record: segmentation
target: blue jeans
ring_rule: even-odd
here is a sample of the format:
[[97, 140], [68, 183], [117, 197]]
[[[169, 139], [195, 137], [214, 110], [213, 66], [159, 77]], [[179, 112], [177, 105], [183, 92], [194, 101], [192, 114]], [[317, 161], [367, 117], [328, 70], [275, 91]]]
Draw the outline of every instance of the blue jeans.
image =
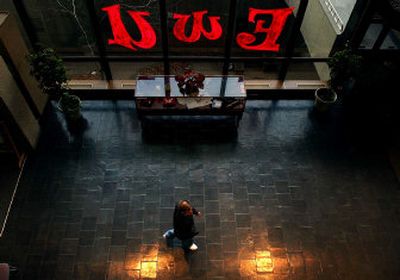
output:
[[[193, 238], [191, 238], [187, 239], [181, 240], [182, 246], [182, 248], [186, 250], [194, 243]], [[174, 229], [168, 229], [164, 234], [166, 238], [167, 239], [171, 240], [175, 238], [176, 237], [174, 231]]]

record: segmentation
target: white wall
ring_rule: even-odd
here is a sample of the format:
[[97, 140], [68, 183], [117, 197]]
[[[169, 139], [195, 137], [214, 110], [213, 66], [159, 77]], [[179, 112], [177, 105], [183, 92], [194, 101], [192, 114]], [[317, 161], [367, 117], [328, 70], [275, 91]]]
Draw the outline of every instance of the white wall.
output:
[[[39, 112], [42, 113], [47, 102], [48, 97], [42, 93], [38, 86], [38, 82], [30, 75], [29, 71], [30, 67], [26, 57], [28, 53], [28, 49], [22, 38], [20, 31], [14, 18], [7, 13], [0, 12], [0, 39], [12, 61], [32, 99], [34, 104]], [[32, 148], [36, 147], [40, 131], [39, 121], [36, 119], [27, 103], [7, 65], [0, 55], [0, 97], [4, 102], [11, 115]]]
[[[302, 34], [307, 45], [311, 57], [328, 57], [330, 52], [337, 37], [337, 35], [325, 13], [319, 1], [320, 0], [309, 0], [308, 6], [301, 29]], [[319, 76], [321, 80], [329, 80], [329, 70], [326, 64], [322, 63], [316, 63], [315, 65]]]
[[[13, 5], [13, 0], [0, 0], [0, 12], [7, 12], [10, 14], [12, 14], [17, 21], [18, 27], [26, 44], [29, 46], [30, 46], [30, 44], [22, 23], [20, 20], [14, 4]], [[17, 0], [19, 1], [21, 0]]]
[[33, 149], [36, 146], [40, 130], [38, 122], [33, 115], [30, 109], [11, 74], [3, 58], [0, 55], [0, 75], [1, 79], [0, 88], [0, 97], [4, 102], [8, 110], [11, 114], [14, 120]]
[[9, 14], [0, 12], [0, 39], [3, 43], [19, 74], [28, 90], [31, 97], [38, 111], [42, 113], [47, 103], [48, 97], [42, 93], [35, 78], [30, 74], [30, 66], [26, 58], [29, 53], [29, 51], [23, 39], [19, 28], [17, 24], [14, 16]]

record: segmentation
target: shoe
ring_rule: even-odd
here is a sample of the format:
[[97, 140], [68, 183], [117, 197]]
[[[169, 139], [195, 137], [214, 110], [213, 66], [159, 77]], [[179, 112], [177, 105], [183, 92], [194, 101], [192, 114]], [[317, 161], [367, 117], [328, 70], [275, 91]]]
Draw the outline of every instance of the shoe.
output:
[[198, 246], [194, 243], [188, 248], [193, 251], [194, 251], [198, 249]]
[[165, 233], [162, 235], [164, 239], [167, 239], [167, 233]]

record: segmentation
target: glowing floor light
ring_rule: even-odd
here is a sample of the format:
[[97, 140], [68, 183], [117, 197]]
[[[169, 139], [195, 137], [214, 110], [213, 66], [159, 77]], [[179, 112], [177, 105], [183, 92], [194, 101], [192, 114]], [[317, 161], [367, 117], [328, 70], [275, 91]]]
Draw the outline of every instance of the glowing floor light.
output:
[[272, 254], [268, 251], [256, 251], [256, 269], [258, 273], [268, 273], [273, 272], [274, 267], [273, 265], [273, 261], [271, 255]]
[[141, 278], [146, 278], [155, 279], [157, 276], [157, 262], [153, 261], [142, 261], [141, 264], [141, 269], [140, 274]]

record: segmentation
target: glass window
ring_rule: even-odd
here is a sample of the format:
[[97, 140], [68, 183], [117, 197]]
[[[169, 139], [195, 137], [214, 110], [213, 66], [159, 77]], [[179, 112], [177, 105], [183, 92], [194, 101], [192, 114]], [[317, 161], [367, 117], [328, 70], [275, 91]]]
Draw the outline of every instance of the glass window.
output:
[[56, 49], [61, 54], [88, 55], [95, 55], [97, 50], [95, 37], [91, 26], [87, 8], [84, 0], [33, 0], [23, 1], [28, 14], [39, 38], [40, 43]]
[[324, 10], [337, 34], [341, 34], [344, 30], [347, 24], [354, 7], [357, 0], [319, 0]]
[[182, 1], [178, 0], [167, 1], [168, 21], [169, 50], [171, 55], [195, 55], [218, 56], [223, 56], [226, 37], [229, 12], [229, 1], [225, 0], [205, 0], [201, 1], [191, 0]]
[[279, 56], [284, 53], [294, 21], [293, 7], [289, 7], [285, 2], [276, 0], [272, 1], [257, 0], [251, 1], [243, 0], [239, 0], [237, 8], [237, 16], [235, 37], [232, 52], [233, 56], [264, 56], [268, 57]]
[[100, 27], [103, 34], [103, 38], [107, 53], [110, 55], [129, 55], [131, 56], [162, 55], [161, 44], [161, 33], [159, 7], [159, 1], [149, 0], [136, 0], [138, 1], [124, 0], [119, 1], [111, 0], [99, 0], [95, 2], [95, 7]]
[[110, 62], [110, 66], [112, 74], [114, 80], [136, 80], [138, 75], [145, 75], [151, 76], [156, 75], [160, 75], [164, 74], [163, 62]]
[[96, 62], [64, 62], [67, 72], [67, 78], [70, 80], [101, 80], [105, 77], [103, 77], [103, 73], [101, 70], [100, 64]]
[[178, 61], [174, 62], [170, 62], [170, 71], [171, 75], [173, 75], [182, 74], [185, 70], [186, 69], [191, 69], [197, 72], [201, 73], [205, 75], [220, 75], [222, 74], [223, 64], [222, 62], [208, 61], [210, 62], [187, 62]]
[[278, 76], [281, 65], [280, 61], [257, 62], [234, 62], [230, 64], [229, 73], [231, 75], [243, 75], [245, 80], [274, 80], [278, 79]]
[[294, 16], [297, 16], [298, 9], [300, 5], [301, 0], [285, 0], [286, 3], [288, 7], [292, 7], [294, 8], [293, 12]]
[[371, 23], [368, 28], [360, 45], [359, 48], [366, 49], [372, 49], [379, 35], [383, 28], [383, 25], [380, 23]]
[[337, 38], [337, 34], [330, 23], [319, 2], [309, 1], [300, 30], [301, 32], [298, 33], [296, 39], [294, 52], [294, 56], [309, 57], [328, 57]]
[[[230, 97], [245, 97], [246, 94], [242, 77], [234, 76], [230, 76], [225, 79], [221, 76], [206, 76], [202, 83], [203, 87], [199, 89], [199, 97], [217, 97], [221, 96]], [[137, 80], [137, 85], [135, 95], [138, 97], [160, 97], [165, 96], [165, 76], [139, 76]], [[182, 97], [182, 93], [174, 76], [169, 76], [170, 90], [170, 95], [173, 97]]]
[[[319, 80], [325, 81], [329, 80], [329, 69], [326, 62], [321, 62], [316, 63], [312, 62], [304, 62], [292, 61], [288, 69], [286, 80], [320, 81]], [[307, 86], [311, 83], [305, 83], [300, 82], [300, 83], [297, 87]]]
[[384, 50], [398, 50], [400, 47], [400, 32], [392, 29], [389, 32], [381, 46], [381, 49]]

